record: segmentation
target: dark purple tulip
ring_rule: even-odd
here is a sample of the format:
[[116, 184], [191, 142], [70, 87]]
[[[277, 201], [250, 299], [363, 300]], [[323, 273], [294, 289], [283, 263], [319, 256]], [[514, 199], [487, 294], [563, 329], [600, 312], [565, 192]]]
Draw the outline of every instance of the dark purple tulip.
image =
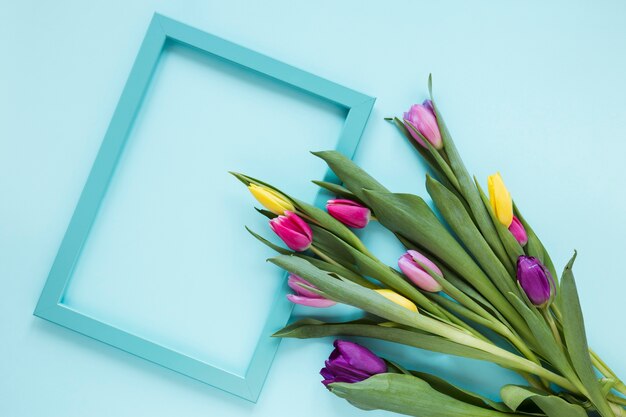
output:
[[362, 381], [374, 375], [386, 372], [387, 366], [384, 361], [373, 353], [368, 349], [358, 344], [342, 340], [335, 340], [334, 345], [335, 348], [325, 363], [325, 367], [321, 369], [320, 373], [325, 379], [321, 382], [326, 386], [331, 383], [340, 382], [353, 383]]
[[520, 285], [532, 303], [538, 307], [544, 307], [552, 301], [556, 290], [552, 275], [544, 265], [539, 260], [534, 257], [524, 256], [519, 256], [517, 263], [517, 278]]

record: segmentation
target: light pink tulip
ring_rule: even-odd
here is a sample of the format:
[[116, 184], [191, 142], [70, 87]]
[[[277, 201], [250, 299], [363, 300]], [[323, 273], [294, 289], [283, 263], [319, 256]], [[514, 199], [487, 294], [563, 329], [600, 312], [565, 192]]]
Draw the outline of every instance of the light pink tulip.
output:
[[370, 222], [371, 210], [354, 201], [346, 199], [335, 199], [328, 201], [326, 207], [329, 214], [333, 217], [349, 227], [356, 228], [363, 228]]
[[525, 246], [528, 241], [528, 237], [527, 233], [520, 220], [514, 215], [511, 224], [508, 229], [511, 233], [520, 244], [521, 246]]
[[323, 308], [332, 306], [336, 304], [336, 302], [325, 298], [312, 291], [308, 290], [298, 284], [303, 284], [315, 288], [312, 284], [300, 277], [294, 274], [290, 274], [288, 280], [288, 285], [296, 294], [288, 294], [287, 299], [293, 303], [318, 308]]
[[295, 251], [305, 251], [311, 246], [312, 240], [312, 231], [309, 225], [296, 214], [290, 211], [286, 210], [284, 214], [270, 220], [270, 226], [275, 233], [282, 239], [289, 248]]
[[430, 260], [420, 253], [414, 250], [408, 250], [405, 254], [400, 257], [398, 261], [398, 265], [401, 270], [416, 286], [425, 291], [432, 292], [438, 292], [442, 290], [442, 286], [432, 277], [429, 274], [417, 261], [424, 265], [433, 272], [440, 276], [443, 276], [441, 270]]
[[[404, 113], [404, 118], [405, 122], [417, 130], [437, 149], [443, 148], [443, 143], [440, 131], [438, 126], [431, 100], [426, 100], [421, 104], [412, 105], [409, 111]], [[413, 137], [421, 146], [426, 147], [426, 145], [420, 136], [409, 127], [407, 127]]]

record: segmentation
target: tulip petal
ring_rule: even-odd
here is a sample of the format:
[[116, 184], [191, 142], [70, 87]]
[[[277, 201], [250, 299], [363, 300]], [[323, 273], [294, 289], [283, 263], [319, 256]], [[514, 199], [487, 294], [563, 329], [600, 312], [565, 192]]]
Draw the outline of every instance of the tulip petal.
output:
[[363, 228], [370, 222], [371, 212], [368, 208], [349, 200], [329, 200], [327, 203], [327, 210], [330, 215], [341, 222], [350, 227], [357, 228]]
[[[421, 261], [426, 259], [429, 263], [422, 262], [431, 269], [432, 271], [442, 275], [440, 269], [429, 260], [422, 255], [415, 251], [409, 251], [399, 258], [398, 265], [400, 269], [416, 286], [425, 291], [432, 292], [438, 292], [442, 290], [442, 286], [432, 277], [418, 264], [415, 261], [415, 256], [419, 255], [418, 259]], [[414, 252], [418, 255], [413, 255], [409, 252]], [[430, 267], [434, 265], [434, 269]]]
[[496, 216], [500, 222], [502, 224], [508, 228], [511, 224], [513, 219], [513, 215], [512, 198], [503, 181], [500, 173], [497, 173], [488, 177], [488, 187], [490, 198], [490, 202]]
[[432, 271], [441, 276], [443, 276], [443, 274], [437, 265], [425, 256], [419, 252], [415, 250], [408, 250], [407, 252], [413, 259], [414, 260], [419, 262], [427, 267]]
[[511, 224], [509, 227], [509, 230], [521, 246], [525, 246], [528, 241], [528, 237], [527, 233], [520, 220], [515, 216], [513, 216]]
[[548, 270], [537, 258], [526, 256], [519, 256], [517, 264], [517, 278], [520, 285], [529, 299], [535, 306], [542, 307], [548, 304], [553, 298], [555, 294], [555, 285], [552, 276]]
[[307, 236], [303, 235], [297, 231], [295, 231], [284, 225], [284, 222], [276, 221], [274, 219], [270, 221], [270, 226], [275, 233], [280, 237], [289, 248], [295, 251], [304, 251], [310, 247], [311, 241]]
[[376, 292], [394, 303], [411, 311], [418, 312], [417, 306], [412, 302], [403, 296], [391, 290], [387, 289], [379, 289], [374, 291]]
[[356, 369], [373, 374], [386, 372], [387, 366], [383, 360], [365, 347], [355, 343], [343, 340], [335, 340], [334, 344], [335, 348], [339, 351], [342, 357], [346, 359], [349, 364]]
[[311, 241], [313, 236], [312, 231], [309, 225], [296, 214], [291, 211], [285, 211], [285, 215], [290, 224], [297, 230], [301, 233], [305, 235]]
[[297, 295], [305, 297], [314, 298], [323, 298], [316, 293], [305, 288], [298, 284], [303, 284], [311, 287], [316, 288], [316, 287], [307, 281], [298, 276], [294, 274], [290, 274], [288, 278], [288, 285]]
[[292, 211], [295, 209], [292, 203], [286, 197], [271, 189], [266, 187], [260, 186], [256, 184], [251, 184], [247, 187], [251, 193], [259, 203], [260, 203], [267, 209], [275, 214], [282, 215], [287, 209]]
[[287, 299], [293, 303], [310, 307], [319, 308], [325, 308], [333, 306], [337, 303], [336, 302], [325, 298], [313, 298], [301, 296], [293, 294], [287, 294]]

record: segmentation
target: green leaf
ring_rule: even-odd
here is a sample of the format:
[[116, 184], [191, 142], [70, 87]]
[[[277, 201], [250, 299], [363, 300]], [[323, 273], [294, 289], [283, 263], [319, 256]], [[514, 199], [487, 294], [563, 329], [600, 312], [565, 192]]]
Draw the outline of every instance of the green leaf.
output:
[[255, 207], [255, 210], [270, 220], [275, 218], [279, 216], [278, 215], [268, 210], [264, 209], [260, 209]]
[[496, 363], [505, 367], [509, 364], [496, 356], [478, 349], [459, 344], [435, 335], [394, 327], [387, 326], [366, 320], [360, 320], [343, 323], [327, 323], [312, 319], [304, 319], [287, 326], [277, 332], [273, 336], [277, 337], [298, 338], [302, 339], [335, 336], [357, 336], [383, 340], [430, 351]]
[[362, 204], [358, 197], [349, 190], [341, 185], [330, 182], [322, 181], [318, 181], [314, 180], [312, 182], [320, 187], [325, 189], [338, 196], [358, 202]]
[[600, 414], [604, 417], [613, 417], [614, 415], [601, 391], [601, 386], [594, 371], [590, 357], [584, 325], [584, 321], [572, 269], [576, 256], [576, 252], [564, 269], [561, 284], [561, 302], [563, 331], [570, 359], [572, 364], [582, 383], [588, 392], [588, 396]]
[[475, 288], [496, 308], [500, 311], [522, 336], [530, 336], [530, 332], [522, 318], [500, 291], [495, 286], [473, 259], [441, 223], [422, 198], [411, 194], [396, 194], [388, 192], [373, 191], [365, 190], [363, 194], [364, 199], [374, 210], [380, 223], [391, 231], [426, 249], [454, 271], [460, 275]]
[[253, 236], [258, 240], [267, 246], [279, 253], [285, 255], [289, 255], [293, 253], [292, 251], [283, 248], [269, 241], [253, 231], [246, 226], [246, 230]]
[[514, 413], [505, 413], [488, 409], [464, 402], [436, 390], [425, 381], [415, 376], [391, 373], [377, 374], [359, 383], [333, 383], [328, 386], [331, 391], [338, 396], [347, 400], [354, 405], [365, 410], [380, 409], [418, 417], [491, 417], [514, 416]]
[[434, 375], [422, 372], [411, 371], [411, 374], [418, 377], [428, 383], [433, 388], [442, 393], [450, 396], [466, 403], [485, 408], [489, 408], [504, 412], [511, 412], [512, 410], [502, 402], [496, 402], [472, 392], [460, 388]]
[[333, 172], [340, 178], [344, 185], [362, 201], [366, 201], [363, 197], [363, 189], [382, 191], [388, 190], [362, 169], [340, 153], [336, 151], [322, 151], [312, 153], [325, 161]]
[[501, 390], [501, 396], [505, 404], [509, 406], [512, 410], [517, 410], [525, 401], [529, 400], [536, 404], [548, 417], [587, 417], [587, 414], [581, 406], [572, 404], [557, 396], [551, 395], [546, 395], [546, 393], [529, 387], [524, 387], [513, 385], [506, 385]]
[[322, 260], [298, 253], [294, 256], [297, 256], [306, 260], [318, 268], [325, 271], [338, 275], [364, 287], [374, 289], [380, 288], [379, 286], [371, 282], [362, 276], [340, 265], [333, 264]]

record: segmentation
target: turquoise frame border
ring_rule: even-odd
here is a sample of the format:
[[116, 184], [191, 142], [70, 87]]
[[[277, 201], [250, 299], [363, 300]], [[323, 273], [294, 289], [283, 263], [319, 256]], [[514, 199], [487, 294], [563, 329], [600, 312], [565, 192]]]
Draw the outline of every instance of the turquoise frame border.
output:
[[[64, 293], [88, 236], [117, 165], [163, 49], [168, 41], [183, 44], [271, 78], [347, 109], [347, 116], [336, 149], [349, 157], [353, 156], [374, 104], [375, 99], [230, 42], [156, 13], [151, 22], [81, 195], [33, 314], [143, 358], [256, 403], [279, 343], [279, 339], [269, 337], [273, 332], [286, 324], [293, 306], [284, 298], [289, 288], [284, 284], [279, 290], [245, 375], [238, 375], [182, 354], [90, 317], [63, 304]], [[337, 180], [329, 170], [325, 177], [327, 181]], [[316, 203], [321, 203], [319, 194]]]

